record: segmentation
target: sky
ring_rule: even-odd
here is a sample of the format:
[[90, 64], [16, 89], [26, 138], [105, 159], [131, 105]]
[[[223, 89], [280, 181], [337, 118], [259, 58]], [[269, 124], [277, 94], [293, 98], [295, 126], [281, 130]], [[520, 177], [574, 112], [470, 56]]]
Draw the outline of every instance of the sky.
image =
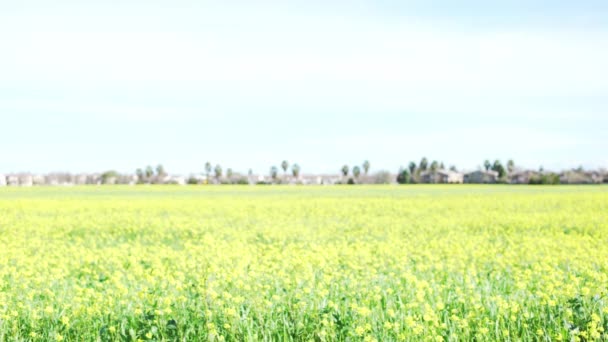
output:
[[265, 173], [284, 159], [300, 165], [303, 173], [337, 173], [344, 164], [353, 166], [369, 159], [373, 170], [394, 170], [425, 157], [467, 170], [478, 169], [486, 159], [514, 160], [520, 167], [558, 170], [582, 166], [589, 168], [608, 167], [608, 1], [513, 0], [509, 1], [317, 1], [136, 1], [16, 1], [0, 0], [0, 172], [93, 172], [111, 169], [132, 173], [136, 168], [162, 163], [169, 172], [179, 174], [202, 172], [206, 160], [240, 172]]

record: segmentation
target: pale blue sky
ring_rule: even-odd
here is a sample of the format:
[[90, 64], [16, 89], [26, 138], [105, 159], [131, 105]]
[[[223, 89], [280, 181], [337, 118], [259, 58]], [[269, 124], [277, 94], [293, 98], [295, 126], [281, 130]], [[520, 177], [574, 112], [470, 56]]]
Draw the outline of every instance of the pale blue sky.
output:
[[301, 164], [304, 172], [337, 172], [344, 163], [351, 165], [370, 159], [373, 169], [395, 169], [423, 156], [467, 169], [475, 169], [487, 158], [514, 159], [518, 165], [535, 168], [608, 167], [608, 3], [604, 1], [459, 1], [237, 1], [0, 1], [0, 172], [43, 171], [93, 172], [113, 168], [124, 172], [161, 161], [170, 172], [185, 173], [201, 171], [206, 160], [244, 172], [249, 168], [261, 174], [284, 159]]

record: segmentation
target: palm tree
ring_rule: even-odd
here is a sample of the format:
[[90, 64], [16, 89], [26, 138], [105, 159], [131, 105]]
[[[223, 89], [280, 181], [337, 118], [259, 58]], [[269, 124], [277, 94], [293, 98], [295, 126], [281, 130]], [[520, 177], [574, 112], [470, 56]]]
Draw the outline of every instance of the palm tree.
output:
[[233, 170], [231, 168], [227, 168], [226, 171], [226, 175], [229, 180], [232, 178], [233, 174]]
[[218, 181], [221, 178], [222, 174], [222, 169], [220, 165], [218, 163], [215, 167], [214, 171], [215, 175], [215, 177]]
[[164, 168], [162, 164], [158, 164], [160, 165], [157, 165], [156, 170], [157, 176], [162, 177], [166, 175]]
[[270, 175], [274, 182], [275, 180], [276, 182], [276, 180], [278, 173], [278, 168], [276, 166], [272, 166], [270, 170]]
[[153, 168], [149, 165], [148, 165], [145, 170], [145, 175], [147, 180], [149, 181], [153, 175], [154, 173], [154, 172]]
[[297, 163], [292, 165], [292, 174], [294, 178], [298, 179], [301, 171], [300, 167]]
[[422, 171], [426, 171], [428, 166], [428, 161], [426, 157], [423, 157], [421, 160], [419, 165], [419, 169]]
[[212, 170], [212, 165], [209, 161], [205, 163], [205, 169], [207, 180], [208, 180]]
[[515, 165], [513, 160], [511, 159], [509, 159], [507, 163], [507, 169], [509, 173], [513, 173], [514, 169], [515, 169]]
[[506, 174], [505, 170], [503, 166], [499, 160], [495, 160], [494, 164], [492, 166], [492, 170], [497, 172], [499, 174], [499, 178], [503, 178]]
[[430, 171], [434, 172], [438, 170], [439, 165], [437, 161], [432, 161], [431, 165], [430, 166]]
[[414, 175], [414, 174], [416, 170], [416, 163], [413, 161], [412, 160], [409, 164], [408, 168], [410, 172], [410, 175]]
[[357, 181], [361, 172], [361, 170], [359, 166], [355, 166], [355, 168], [354, 166], [352, 170], [353, 176], [354, 176]]
[[445, 168], [445, 166], [443, 162], [441, 162], [439, 166], [440, 171], [441, 170], [444, 170]]
[[489, 160], [485, 160], [484, 163], [484, 167], [486, 171], [489, 171], [492, 165]]
[[283, 169], [284, 173], [285, 174], [289, 166], [289, 164], [285, 159], [281, 164], [281, 168]]
[[344, 165], [341, 170], [342, 173], [345, 178], [348, 175], [349, 171], [349, 167], [348, 165]]
[[363, 168], [365, 175], [367, 175], [369, 171], [370, 167], [370, 162], [367, 160], [366, 159], [363, 163]]
[[144, 173], [142, 169], [140, 168], [139, 167], [136, 171], [136, 174], [138, 179], [138, 183], [143, 183], [144, 179]]

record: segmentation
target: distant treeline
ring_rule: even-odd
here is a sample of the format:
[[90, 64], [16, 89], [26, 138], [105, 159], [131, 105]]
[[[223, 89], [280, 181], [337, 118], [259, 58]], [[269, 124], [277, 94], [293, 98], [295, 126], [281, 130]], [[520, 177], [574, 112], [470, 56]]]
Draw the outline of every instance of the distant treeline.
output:
[[385, 170], [371, 172], [371, 163], [367, 160], [359, 165], [350, 166], [346, 164], [339, 168], [335, 174], [303, 174], [299, 163], [290, 164], [286, 159], [276, 166], [270, 166], [268, 173], [256, 174], [250, 168], [246, 174], [234, 172], [232, 168], [206, 162], [203, 166], [203, 171], [190, 174], [189, 176], [173, 175], [167, 172], [161, 163], [155, 167], [149, 166], [136, 169], [134, 174], [126, 174], [111, 170], [99, 173], [82, 174], [60, 173], [39, 174], [21, 173], [0, 174], [0, 186], [66, 185], [105, 184], [177, 184], [184, 185], [213, 184], [298, 184], [305, 185], [338, 184], [425, 184], [448, 183], [473, 183], [482, 184], [486, 183], [519, 184], [593, 184], [608, 183], [608, 173], [605, 169], [593, 170], [586, 170], [581, 167], [559, 172], [546, 171], [541, 167], [536, 170], [524, 169], [516, 166], [514, 160], [508, 160], [504, 165], [499, 159], [492, 162], [485, 160], [483, 166], [474, 171], [460, 172], [454, 164], [448, 167], [442, 162], [423, 158], [417, 163], [413, 161], [401, 168], [395, 173]]

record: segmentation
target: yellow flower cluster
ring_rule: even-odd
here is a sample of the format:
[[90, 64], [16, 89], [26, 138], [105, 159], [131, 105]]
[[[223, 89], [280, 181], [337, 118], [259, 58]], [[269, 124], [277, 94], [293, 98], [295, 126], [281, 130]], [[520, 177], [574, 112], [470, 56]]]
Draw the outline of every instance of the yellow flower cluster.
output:
[[251, 187], [115, 187], [0, 189], [0, 340], [50, 341], [127, 340], [321, 340], [407, 341], [502, 340], [607, 340], [608, 320], [608, 188], [567, 186], [545, 187], [459, 186]]

